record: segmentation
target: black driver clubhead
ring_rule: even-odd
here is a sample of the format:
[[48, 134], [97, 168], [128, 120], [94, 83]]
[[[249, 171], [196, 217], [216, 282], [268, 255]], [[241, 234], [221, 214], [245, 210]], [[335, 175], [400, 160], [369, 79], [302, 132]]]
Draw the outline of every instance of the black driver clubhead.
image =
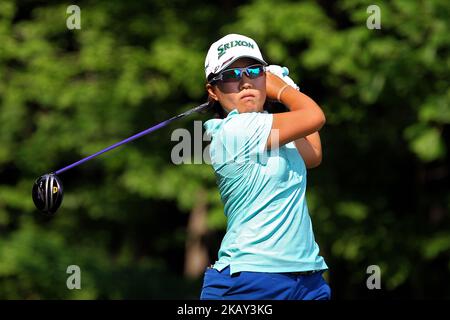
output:
[[32, 194], [33, 201], [37, 209], [47, 217], [54, 215], [60, 206], [62, 202], [63, 198], [63, 187], [61, 181], [55, 174], [51, 173], [50, 174], [46, 174], [38, 178], [33, 185]]

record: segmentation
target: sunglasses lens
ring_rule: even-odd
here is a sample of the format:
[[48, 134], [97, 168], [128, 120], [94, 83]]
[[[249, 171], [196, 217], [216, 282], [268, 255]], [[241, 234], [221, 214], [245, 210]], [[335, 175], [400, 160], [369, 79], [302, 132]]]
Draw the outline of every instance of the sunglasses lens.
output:
[[244, 69], [246, 74], [249, 78], [253, 79], [257, 78], [263, 75], [264, 73], [264, 67], [261, 65], [255, 65], [257, 66], [252, 66], [245, 68], [236, 68], [225, 70], [221, 73], [221, 76], [220, 81], [221, 81], [225, 83], [230, 83], [239, 81], [242, 79], [242, 75], [244, 71]]
[[241, 79], [242, 71], [239, 69], [229, 69], [231, 70], [227, 70], [222, 73], [222, 81], [227, 82], [233, 82]]
[[262, 66], [257, 66], [249, 68], [247, 70], [249, 77], [253, 79], [258, 77], [262, 75], [263, 71], [263, 70]]

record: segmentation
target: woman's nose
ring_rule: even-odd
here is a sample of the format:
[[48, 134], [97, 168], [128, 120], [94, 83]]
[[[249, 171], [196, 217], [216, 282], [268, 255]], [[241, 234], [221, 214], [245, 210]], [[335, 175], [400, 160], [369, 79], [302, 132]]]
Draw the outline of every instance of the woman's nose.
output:
[[249, 89], [252, 88], [251, 80], [245, 75], [244, 74], [241, 80], [240, 88], [241, 90], [245, 89]]

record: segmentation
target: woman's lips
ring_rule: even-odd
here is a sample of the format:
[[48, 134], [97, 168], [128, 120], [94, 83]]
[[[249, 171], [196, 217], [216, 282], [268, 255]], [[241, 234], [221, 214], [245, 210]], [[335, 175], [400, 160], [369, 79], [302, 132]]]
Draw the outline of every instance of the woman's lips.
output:
[[251, 98], [255, 98], [255, 95], [251, 94], [246, 94], [242, 96], [241, 99]]

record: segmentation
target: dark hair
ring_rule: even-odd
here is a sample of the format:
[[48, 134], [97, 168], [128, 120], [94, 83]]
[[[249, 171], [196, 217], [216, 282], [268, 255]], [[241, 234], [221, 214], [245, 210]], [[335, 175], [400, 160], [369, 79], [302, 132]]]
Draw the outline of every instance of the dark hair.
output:
[[214, 114], [214, 118], [223, 119], [225, 118], [226, 114], [220, 103], [217, 101], [216, 101], [209, 97], [210, 98], [208, 98], [211, 105], [212, 106], [210, 110], [212, 110], [213, 114]]

